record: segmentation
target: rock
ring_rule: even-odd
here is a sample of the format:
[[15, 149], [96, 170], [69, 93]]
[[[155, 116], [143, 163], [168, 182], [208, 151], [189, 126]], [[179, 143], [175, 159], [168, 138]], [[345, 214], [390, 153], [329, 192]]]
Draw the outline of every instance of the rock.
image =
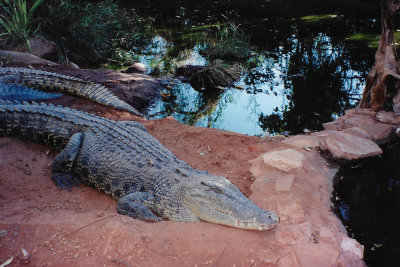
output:
[[304, 213], [303, 206], [300, 200], [290, 196], [288, 197], [283, 197], [279, 199], [278, 198], [277, 205], [278, 212], [281, 222], [300, 223], [305, 220], [304, 219]]
[[379, 146], [374, 142], [370, 140], [341, 132], [338, 132], [327, 137], [326, 140], [327, 149], [331, 152], [334, 158], [351, 160], [356, 159], [368, 157], [378, 155], [383, 153]]
[[293, 248], [290, 247], [290, 251], [286, 256], [279, 259], [278, 266], [281, 267], [288, 267], [286, 266], [297, 267], [297, 266], [301, 267], [301, 265], [295, 252]]
[[340, 131], [344, 129], [345, 129], [344, 122], [344, 121], [343, 117], [341, 117], [337, 119], [336, 120], [331, 122], [323, 123], [323, 126], [325, 130], [334, 131]]
[[33, 55], [34, 54], [41, 58], [48, 59], [52, 59], [56, 58], [57, 54], [57, 48], [54, 42], [53, 42], [40, 38], [35, 37], [29, 40], [31, 47]]
[[147, 70], [146, 66], [142, 63], [137, 62], [135, 63], [127, 69], [122, 71], [122, 72], [127, 73], [146, 73], [147, 71]]
[[336, 130], [325, 130], [321, 131], [312, 133], [312, 136], [321, 137], [326, 137], [330, 135], [339, 132]]
[[[46, 59], [55, 59], [57, 55], [57, 48], [54, 42], [49, 41], [38, 37], [34, 37], [29, 40], [29, 42], [31, 47], [32, 53], [33, 54], [41, 58]], [[20, 45], [15, 48], [15, 51], [24, 52], [30, 52], [27, 44], [25, 43], [21, 45]]]
[[394, 129], [392, 125], [389, 124], [379, 123], [376, 122], [372, 124], [368, 124], [359, 126], [359, 127], [368, 133], [376, 143], [380, 144], [384, 143], [388, 140]]
[[282, 150], [270, 152], [265, 153], [263, 156], [264, 163], [269, 166], [273, 167], [285, 172], [288, 172], [294, 169], [298, 169], [303, 168], [305, 161], [305, 156], [301, 153], [293, 149], [285, 149], [283, 150]]
[[349, 252], [356, 255], [358, 259], [363, 259], [363, 249], [361, 245], [354, 239], [347, 237], [343, 237], [340, 246], [343, 251]]
[[51, 61], [40, 58], [32, 54], [28, 53], [11, 51], [4, 50], [0, 50], [0, 60], [11, 63], [22, 63], [27, 65], [32, 64], [37, 64], [44, 65], [53, 66], [60, 65], [56, 63]]
[[376, 114], [377, 113], [370, 108], [353, 108], [355, 109], [350, 109], [345, 111], [345, 115], [362, 115], [375, 116]]
[[356, 136], [367, 139], [372, 140], [372, 137], [364, 130], [358, 127], [353, 127], [346, 129], [342, 131], [344, 133]]
[[290, 191], [291, 190], [291, 186], [294, 180], [295, 176], [294, 174], [287, 174], [289, 175], [284, 175], [279, 177], [276, 182], [275, 186], [275, 190], [278, 192], [286, 191]]
[[361, 115], [356, 115], [358, 116], [354, 116], [346, 118], [345, 119], [344, 121], [345, 129], [353, 127], [360, 127], [360, 129], [362, 125], [366, 125], [376, 123], [375, 116]]
[[296, 136], [290, 137], [282, 141], [282, 143], [298, 148], [311, 147], [318, 147], [320, 144], [319, 140], [317, 138], [310, 136], [303, 135], [300, 135]]
[[275, 235], [274, 236], [278, 243], [285, 245], [291, 245], [311, 243], [313, 238], [312, 237], [312, 224], [309, 222], [304, 222], [304, 223], [292, 225], [285, 225], [279, 226], [279, 231], [276, 231]]
[[8, 232], [7, 230], [0, 230], [0, 238], [7, 236]]
[[338, 266], [337, 262], [338, 256], [339, 258], [339, 253], [336, 248], [333, 244], [325, 243], [314, 244], [302, 244], [294, 246], [295, 251], [301, 266], [324, 266], [329, 267]]
[[380, 122], [385, 123], [391, 124], [400, 125], [400, 116], [395, 115], [393, 112], [381, 111], [376, 114], [376, 120]]
[[80, 67], [76, 64], [73, 62], [68, 62], [67, 66], [68, 65], [70, 66], [74, 69], [80, 69]]

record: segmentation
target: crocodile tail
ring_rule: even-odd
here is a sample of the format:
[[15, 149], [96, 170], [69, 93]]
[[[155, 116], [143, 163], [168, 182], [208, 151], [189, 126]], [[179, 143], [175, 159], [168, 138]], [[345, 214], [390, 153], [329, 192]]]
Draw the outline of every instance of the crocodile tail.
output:
[[0, 76], [15, 76], [19, 77], [19, 81], [24, 84], [35, 88], [39, 88], [52, 91], [59, 91], [86, 98], [104, 105], [127, 111], [139, 116], [143, 116], [140, 112], [124, 101], [120, 99], [110, 91], [107, 87], [70, 76], [38, 70], [23, 68], [16, 68], [8, 67], [6, 68], [0, 68]]
[[0, 83], [0, 99], [5, 100], [14, 101], [12, 100], [23, 101], [33, 101], [53, 99], [58, 98], [62, 96], [62, 94], [45, 92], [38, 90], [22, 85], [8, 84], [4, 84]]
[[[39, 104], [35, 102], [31, 104], [27, 103], [28, 102], [8, 101], [0, 100], [0, 136], [7, 136], [18, 137], [39, 142], [57, 149], [61, 149], [67, 144], [70, 137], [76, 132], [84, 130], [85, 125], [79, 124], [78, 120], [72, 113], [70, 117], [74, 118], [75, 122], [68, 118], [68, 112], [73, 110], [59, 106], [47, 105], [43, 103]], [[60, 112], [57, 110], [62, 110], [65, 112]]]

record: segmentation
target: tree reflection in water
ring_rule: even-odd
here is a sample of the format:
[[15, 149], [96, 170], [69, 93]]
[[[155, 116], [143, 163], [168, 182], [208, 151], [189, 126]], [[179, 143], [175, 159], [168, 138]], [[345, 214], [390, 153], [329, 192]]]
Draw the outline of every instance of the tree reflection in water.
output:
[[[364, 79], [374, 60], [375, 47], [369, 47], [374, 35], [379, 36], [380, 31], [379, 12], [380, 8], [375, 1], [338, 1], [334, 3], [330, 1], [298, 1], [294, 0], [270, 1], [245, 1], [233, 0], [225, 2], [213, 1], [159, 1], [153, 0], [135, 4], [125, 1], [126, 5], [133, 5], [139, 13], [154, 17], [153, 30], [168, 42], [168, 57], [174, 57], [182, 51], [199, 50], [199, 42], [214, 29], [211, 25], [223, 22], [234, 22], [249, 34], [253, 48], [253, 55], [246, 64], [248, 69], [235, 85], [245, 89], [228, 88], [224, 91], [216, 91], [210, 94], [206, 92], [197, 92], [184, 85], [174, 84], [170, 97], [155, 105], [149, 112], [151, 118], [160, 118], [172, 115], [181, 122], [193, 125], [226, 129], [252, 135], [261, 135], [266, 130], [272, 133], [290, 132], [294, 134], [301, 132], [305, 129], [320, 130], [323, 123], [331, 120], [356, 103], [362, 90]], [[365, 33], [369, 40], [351, 37], [360, 33]], [[196, 64], [197, 60], [186, 60], [185, 64]], [[179, 64], [179, 59], [171, 59]]]

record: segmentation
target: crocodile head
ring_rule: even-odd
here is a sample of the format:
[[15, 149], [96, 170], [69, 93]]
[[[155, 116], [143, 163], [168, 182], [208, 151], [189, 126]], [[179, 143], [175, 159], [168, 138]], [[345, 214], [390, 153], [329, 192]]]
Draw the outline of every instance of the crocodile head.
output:
[[266, 211], [260, 208], [243, 195], [241, 191], [227, 179], [223, 177], [218, 177], [208, 176], [208, 179], [199, 181], [194, 185], [186, 188], [184, 200], [186, 206], [199, 220], [209, 222], [245, 229], [258, 230], [268, 230], [274, 228], [279, 222], [279, 217], [270, 211]]

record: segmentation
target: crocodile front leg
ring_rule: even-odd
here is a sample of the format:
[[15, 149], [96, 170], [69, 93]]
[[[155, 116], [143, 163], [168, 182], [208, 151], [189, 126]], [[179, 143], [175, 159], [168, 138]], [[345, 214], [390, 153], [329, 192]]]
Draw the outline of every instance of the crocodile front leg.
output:
[[80, 147], [82, 143], [84, 134], [82, 133], [76, 133], [71, 136], [67, 145], [57, 156], [53, 161], [52, 174], [52, 178], [57, 186], [58, 188], [71, 190], [73, 186], [78, 186], [78, 181], [71, 173], [72, 167], [76, 157], [78, 154]]
[[119, 213], [123, 215], [127, 215], [133, 218], [149, 221], [157, 222], [162, 220], [162, 218], [156, 216], [147, 206], [152, 204], [154, 202], [153, 198], [149, 193], [143, 192], [134, 192], [120, 198], [117, 205], [117, 209]]

